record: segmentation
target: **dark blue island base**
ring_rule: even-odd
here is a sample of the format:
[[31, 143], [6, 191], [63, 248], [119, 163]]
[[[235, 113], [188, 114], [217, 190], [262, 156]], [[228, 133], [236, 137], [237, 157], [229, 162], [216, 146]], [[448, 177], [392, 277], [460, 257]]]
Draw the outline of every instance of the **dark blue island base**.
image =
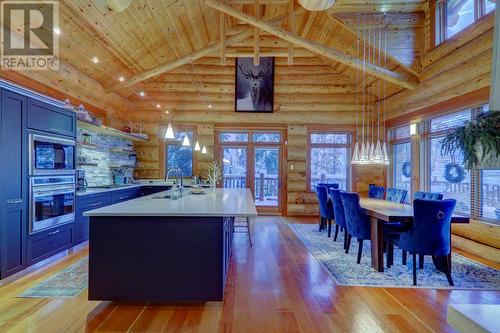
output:
[[193, 302], [222, 301], [231, 252], [234, 218], [226, 217], [141, 217], [127, 216], [123, 217], [91, 216], [89, 230], [89, 300], [134, 301], [172, 301]]

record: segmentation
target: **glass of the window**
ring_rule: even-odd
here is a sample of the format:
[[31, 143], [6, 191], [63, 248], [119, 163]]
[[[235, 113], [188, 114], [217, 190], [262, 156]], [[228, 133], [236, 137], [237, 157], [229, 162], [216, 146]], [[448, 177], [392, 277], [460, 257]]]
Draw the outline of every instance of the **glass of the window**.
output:
[[463, 156], [461, 153], [457, 153], [453, 156], [449, 155], [443, 155], [441, 151], [441, 143], [442, 137], [432, 138], [430, 144], [430, 188], [432, 192], [438, 192], [443, 193], [444, 198], [452, 198], [457, 200], [455, 211], [466, 215], [470, 215], [470, 184], [471, 180], [469, 172], [462, 166]]
[[484, 0], [485, 2], [485, 12], [486, 14], [491, 12], [495, 10], [496, 6], [496, 0]]
[[248, 133], [244, 132], [224, 132], [220, 133], [220, 141], [223, 142], [248, 142], [249, 138]]
[[253, 136], [252, 140], [255, 142], [273, 143], [277, 143], [281, 142], [281, 137], [280, 133], [272, 133], [274, 132], [267, 133], [263, 132], [261, 133], [254, 133]]
[[482, 216], [489, 219], [494, 219], [500, 221], [500, 170], [483, 170], [482, 173], [481, 196]]
[[347, 164], [349, 153], [348, 148], [311, 147], [310, 166], [310, 174], [311, 188], [313, 191], [318, 183], [338, 183], [340, 188], [340, 189], [347, 190], [347, 183], [348, 179]]
[[310, 138], [310, 142], [314, 144], [347, 144], [348, 142], [348, 134], [336, 133], [312, 133]]
[[[393, 145], [393, 186], [398, 189], [404, 189], [410, 192], [411, 190], [411, 143], [402, 143]], [[409, 202], [409, 195], [406, 197], [406, 201]]]
[[475, 0], [448, 0], [446, 6], [446, 37], [447, 39], [453, 36], [468, 26], [475, 22]]

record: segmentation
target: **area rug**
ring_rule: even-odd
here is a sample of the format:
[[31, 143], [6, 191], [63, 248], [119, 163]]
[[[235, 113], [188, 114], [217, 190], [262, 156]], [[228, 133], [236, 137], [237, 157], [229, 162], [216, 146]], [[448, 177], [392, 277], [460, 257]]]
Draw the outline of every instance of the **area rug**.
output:
[[[319, 232], [316, 224], [300, 224], [288, 223], [290, 227], [310, 252], [331, 274], [338, 285], [353, 286], [392, 287], [405, 287], [413, 288], [412, 257], [408, 256], [407, 265], [402, 265], [402, 250], [395, 248], [394, 254], [394, 265], [390, 268], [385, 268], [385, 272], [378, 272], [371, 268], [370, 249], [369, 241], [364, 242], [361, 264], [356, 264], [358, 245], [358, 241], [353, 238], [349, 254], [345, 254], [343, 247], [343, 232], [338, 238], [336, 242], [333, 241], [333, 232], [331, 238], [327, 237], [327, 231]], [[500, 290], [500, 271], [487, 266], [458, 254], [452, 253], [452, 276], [455, 286], [450, 288], [444, 273], [436, 270], [431, 257], [425, 257], [424, 269], [417, 269], [417, 288], [450, 289], [475, 289]]]
[[88, 285], [88, 257], [86, 257], [58, 272], [41, 282], [31, 287], [16, 297], [25, 298], [59, 298], [74, 297], [81, 293]]

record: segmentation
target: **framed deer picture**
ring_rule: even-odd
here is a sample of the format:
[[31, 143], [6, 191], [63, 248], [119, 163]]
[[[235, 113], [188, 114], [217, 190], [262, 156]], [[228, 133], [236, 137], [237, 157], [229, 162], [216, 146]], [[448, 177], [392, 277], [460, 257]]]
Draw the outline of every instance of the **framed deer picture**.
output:
[[235, 112], [273, 112], [274, 94], [274, 57], [261, 57], [259, 66], [253, 66], [253, 58], [236, 58], [235, 71], [236, 71], [235, 80]]

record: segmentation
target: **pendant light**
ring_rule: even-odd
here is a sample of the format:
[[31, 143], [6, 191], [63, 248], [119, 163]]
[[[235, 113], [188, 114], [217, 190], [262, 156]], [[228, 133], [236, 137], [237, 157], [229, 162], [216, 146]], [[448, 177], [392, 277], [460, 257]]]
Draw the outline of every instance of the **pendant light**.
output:
[[[362, 13], [362, 23], [358, 15], [357, 22], [357, 26], [362, 26], [363, 31], [362, 50], [361, 55], [360, 38], [357, 39], [357, 58], [360, 62], [356, 69], [356, 137], [351, 164], [372, 165], [380, 165], [389, 164], [389, 156], [387, 150], [387, 145], [384, 138], [379, 136], [382, 128], [382, 135], [385, 136], [385, 113], [386, 81], [377, 80], [370, 88], [374, 91], [373, 96], [364, 93], [367, 86], [366, 69], [367, 63], [377, 65], [380, 67], [387, 68], [387, 30], [385, 26], [383, 28], [385, 14], [379, 14], [379, 21], [378, 32], [376, 36], [372, 37], [374, 31], [367, 24], [367, 15]], [[384, 33], [384, 58], [382, 59], [381, 48], [382, 50], [382, 33]], [[362, 67], [362, 76], [359, 75], [359, 67]], [[383, 121], [381, 125], [381, 114], [383, 111]], [[359, 90], [359, 82], [361, 82], [361, 93]], [[358, 129], [361, 125], [361, 136]], [[381, 90], [381, 84], [385, 84]], [[356, 35], [360, 35], [358, 30]]]
[[173, 131], [173, 129], [171, 123], [168, 123], [167, 129], [165, 134], [164, 139], [169, 140], [175, 139], [175, 135]]
[[207, 150], [205, 145], [203, 145], [201, 152], [203, 154], [207, 154]]
[[201, 150], [200, 147], [199, 143], [200, 142], [196, 141], [194, 149], [194, 151], [200, 151]]
[[186, 135], [184, 137], [182, 144], [184, 146], [190, 146], [190, 142], [188, 137], [186, 133]]

